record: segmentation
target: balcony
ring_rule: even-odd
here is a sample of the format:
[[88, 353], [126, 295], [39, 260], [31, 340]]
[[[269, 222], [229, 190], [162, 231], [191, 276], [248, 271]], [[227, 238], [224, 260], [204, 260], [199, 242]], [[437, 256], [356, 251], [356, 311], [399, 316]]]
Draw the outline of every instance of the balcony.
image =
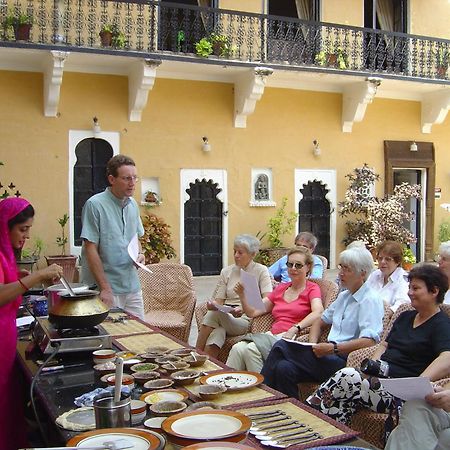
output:
[[[42, 51], [50, 51], [66, 62], [63, 70], [130, 75], [130, 64], [144, 60], [153, 68], [158, 67], [158, 77], [234, 82], [250, 70], [265, 78], [265, 86], [340, 92], [359, 82], [371, 81], [376, 90], [382, 80], [383, 84], [377, 95], [389, 98], [399, 98], [422, 101], [425, 95], [437, 95], [435, 91], [449, 84], [450, 41], [440, 39], [354, 27], [234, 11], [140, 0], [128, 1], [82, 0], [75, 2], [68, 0], [43, 0], [37, 1], [3, 0], [0, 4], [0, 69], [19, 70], [47, 70], [43, 65]], [[18, 36], [17, 24], [12, 20], [21, 13], [34, 18], [29, 37]], [[105, 25], [113, 32], [112, 41], [102, 43], [100, 32]]]

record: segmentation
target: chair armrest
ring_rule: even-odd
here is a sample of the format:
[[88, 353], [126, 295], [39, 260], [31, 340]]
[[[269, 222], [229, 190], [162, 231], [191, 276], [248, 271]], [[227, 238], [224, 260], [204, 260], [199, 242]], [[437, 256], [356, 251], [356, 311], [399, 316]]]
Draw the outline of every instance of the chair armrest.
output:
[[266, 332], [270, 330], [273, 323], [273, 317], [271, 313], [265, 313], [265, 314], [255, 317], [251, 320], [249, 332], [252, 333], [262, 333]]
[[348, 356], [347, 361], [347, 367], [360, 368], [362, 361], [367, 358], [371, 358], [371, 357], [379, 347], [379, 343], [378, 345], [363, 348], [356, 350], [352, 351]]

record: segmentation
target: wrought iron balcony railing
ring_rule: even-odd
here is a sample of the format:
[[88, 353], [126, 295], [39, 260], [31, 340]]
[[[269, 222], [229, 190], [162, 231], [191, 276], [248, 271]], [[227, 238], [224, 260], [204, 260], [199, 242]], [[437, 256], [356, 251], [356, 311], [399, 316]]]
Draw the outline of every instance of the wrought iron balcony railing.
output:
[[[166, 58], [208, 58], [214, 62], [214, 58], [223, 59], [235, 64], [246, 63], [352, 72], [431, 80], [448, 80], [448, 68], [450, 61], [450, 41], [427, 37], [287, 18], [171, 3], [141, 0], [127, 1], [81, 0], [0, 0], [0, 46], [23, 46], [64, 49], [74, 51], [105, 52]], [[19, 33], [20, 26], [27, 23], [27, 16], [33, 19], [29, 37]], [[108, 32], [100, 37], [101, 29]]]

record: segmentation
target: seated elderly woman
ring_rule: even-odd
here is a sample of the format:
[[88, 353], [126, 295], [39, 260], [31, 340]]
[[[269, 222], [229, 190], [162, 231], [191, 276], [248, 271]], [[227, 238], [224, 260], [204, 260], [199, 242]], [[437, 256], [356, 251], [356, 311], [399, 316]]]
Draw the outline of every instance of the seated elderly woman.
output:
[[390, 308], [394, 313], [402, 303], [409, 303], [408, 291], [407, 272], [401, 267], [403, 256], [403, 246], [397, 242], [391, 241], [385, 241], [378, 246], [377, 253], [378, 269], [371, 273], [367, 281], [367, 283]]
[[[298, 398], [298, 383], [304, 381], [323, 381], [327, 379], [338, 370], [345, 367], [348, 353], [357, 349], [374, 345], [380, 338], [384, 309], [376, 294], [368, 287], [366, 281], [373, 268], [373, 261], [370, 252], [365, 249], [355, 248], [342, 251], [339, 258], [339, 266], [341, 282], [346, 288], [313, 324], [309, 336], [309, 342], [316, 344], [311, 346], [305, 346], [283, 340], [277, 342], [273, 347], [262, 369], [266, 384], [292, 397]], [[317, 343], [322, 329], [331, 323], [331, 329], [328, 335], [328, 342]]]
[[292, 339], [303, 329], [310, 326], [323, 312], [320, 287], [307, 279], [313, 264], [313, 259], [309, 249], [298, 247], [288, 251], [286, 264], [291, 282], [278, 284], [274, 291], [263, 299], [263, 308], [257, 309], [248, 303], [242, 286], [238, 284], [237, 289], [244, 312], [249, 317], [256, 317], [271, 311], [274, 320], [271, 330], [265, 334], [254, 334], [247, 337], [252, 341], [244, 340], [237, 343], [232, 347], [226, 363], [229, 367], [239, 370], [248, 370], [260, 373], [263, 365], [263, 356], [267, 356], [268, 352], [273, 344], [282, 336]]
[[[439, 248], [439, 257], [438, 262], [440, 270], [442, 271], [447, 278], [450, 285], [450, 241], [446, 241], [441, 244]], [[450, 304], [450, 289], [445, 293], [444, 302], [446, 304]]]
[[439, 307], [448, 288], [448, 280], [437, 267], [425, 264], [412, 269], [408, 276], [410, 284], [409, 294], [414, 310], [403, 312], [394, 323], [388, 337], [380, 345], [373, 356], [373, 360], [364, 360], [360, 368], [370, 376], [363, 375], [360, 370], [348, 367], [338, 371], [318, 388], [316, 392], [307, 399], [308, 403], [336, 420], [348, 423], [358, 406], [365, 406], [377, 412], [385, 412], [392, 406], [393, 396], [383, 389], [378, 377], [388, 376], [394, 378], [424, 376], [433, 381], [443, 378], [450, 373], [450, 319]]
[[[240, 280], [240, 273], [241, 269], [255, 276], [262, 297], [267, 296], [272, 290], [271, 278], [267, 267], [253, 261], [259, 249], [260, 241], [251, 235], [242, 234], [237, 236], [234, 241], [234, 264], [222, 269], [216, 289], [215, 299], [207, 303], [208, 311], [203, 319], [197, 340], [196, 347], [212, 356], [217, 357], [220, 350], [224, 343], [227, 336], [234, 336], [245, 334], [249, 326], [249, 318], [243, 314], [239, 297], [234, 289]], [[229, 313], [217, 310], [217, 305], [225, 305], [233, 307]]]

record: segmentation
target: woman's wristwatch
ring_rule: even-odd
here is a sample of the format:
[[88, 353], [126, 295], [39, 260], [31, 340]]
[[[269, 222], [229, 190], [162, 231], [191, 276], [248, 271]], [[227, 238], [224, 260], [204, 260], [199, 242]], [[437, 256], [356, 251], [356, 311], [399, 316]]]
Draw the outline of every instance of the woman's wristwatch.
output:
[[294, 326], [296, 327], [294, 328], [296, 328], [298, 333], [300, 333], [302, 331], [302, 327], [298, 324]]

